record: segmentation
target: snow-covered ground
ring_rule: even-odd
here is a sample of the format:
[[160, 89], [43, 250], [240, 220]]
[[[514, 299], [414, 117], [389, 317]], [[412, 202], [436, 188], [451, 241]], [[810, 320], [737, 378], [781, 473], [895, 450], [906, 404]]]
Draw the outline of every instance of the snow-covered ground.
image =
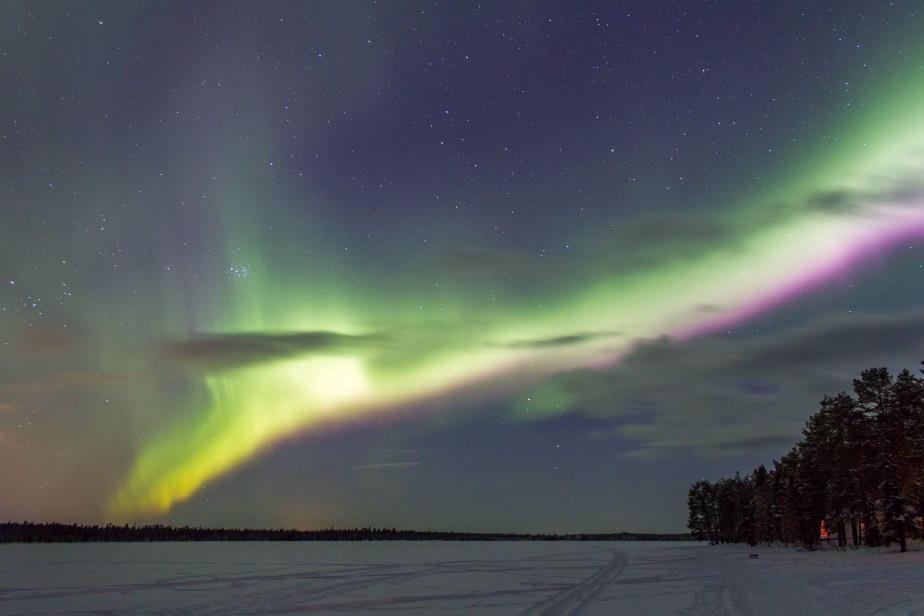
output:
[[806, 553], [785, 549], [761, 549], [759, 559], [748, 559], [746, 547], [710, 547], [693, 543], [461, 542], [401, 542], [337, 543], [211, 543], [0, 545], [0, 614], [250, 614], [363, 613], [422, 614], [456, 612], [484, 614], [674, 614], [811, 615], [924, 614], [924, 553], [831, 552]]

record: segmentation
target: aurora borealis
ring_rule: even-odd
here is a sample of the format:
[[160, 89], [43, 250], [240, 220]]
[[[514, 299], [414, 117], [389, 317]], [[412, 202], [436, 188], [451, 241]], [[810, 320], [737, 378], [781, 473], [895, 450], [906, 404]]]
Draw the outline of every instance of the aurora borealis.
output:
[[924, 253], [924, 111], [924, 27], [914, 4], [762, 7], [652, 3], [481, 6], [418, 3], [278, 4], [7, 5], [4, 31], [3, 222], [0, 233], [0, 517], [71, 520], [161, 520], [187, 523], [315, 526], [361, 524], [520, 531], [675, 530], [683, 526], [684, 485], [729, 464], [748, 467], [784, 452], [822, 392], [849, 386], [849, 375], [872, 363], [911, 367], [924, 357], [920, 311]]

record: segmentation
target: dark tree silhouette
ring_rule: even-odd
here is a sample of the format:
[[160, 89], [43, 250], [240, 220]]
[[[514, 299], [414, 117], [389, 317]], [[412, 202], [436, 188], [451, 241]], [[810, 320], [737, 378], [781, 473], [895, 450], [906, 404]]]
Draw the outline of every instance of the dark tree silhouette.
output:
[[400, 530], [393, 528], [365, 528], [313, 530], [281, 529], [238, 529], [190, 527], [178, 527], [159, 525], [136, 526], [132, 525], [84, 525], [55, 523], [7, 522], [0, 524], [0, 543], [144, 542], [233, 541], [385, 541], [389, 540], [412, 541], [517, 541], [525, 540], [540, 541], [621, 541], [688, 540], [691, 535], [683, 534], [630, 533], [540, 534], [500, 533], [478, 533]]
[[708, 539], [711, 543], [746, 542], [750, 544], [780, 542], [816, 548], [821, 540], [836, 537], [839, 546], [879, 545], [897, 543], [902, 552], [907, 551], [908, 538], [924, 539], [924, 379], [905, 369], [894, 377], [885, 367], [865, 370], [853, 383], [854, 397], [843, 392], [822, 399], [819, 410], [807, 420], [801, 440], [768, 471], [763, 465], [743, 478], [739, 474], [712, 482], [705, 480], [695, 482], [689, 491], [689, 526], [695, 538]]

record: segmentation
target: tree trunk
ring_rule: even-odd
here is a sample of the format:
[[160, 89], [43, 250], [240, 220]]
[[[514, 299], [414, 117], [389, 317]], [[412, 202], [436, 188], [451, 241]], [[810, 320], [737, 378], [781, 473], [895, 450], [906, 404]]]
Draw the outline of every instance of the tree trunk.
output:
[[[923, 494], [919, 501], [919, 506], [918, 517], [920, 517], [922, 521], [922, 527], [919, 536], [920, 538], [924, 539], [924, 496]], [[915, 526], [916, 528], [916, 521]]]

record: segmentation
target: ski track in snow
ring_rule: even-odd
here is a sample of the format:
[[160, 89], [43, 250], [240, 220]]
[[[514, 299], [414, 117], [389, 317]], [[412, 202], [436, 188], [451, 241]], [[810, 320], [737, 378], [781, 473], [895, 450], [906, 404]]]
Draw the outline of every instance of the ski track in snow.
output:
[[182, 614], [424, 614], [452, 612], [544, 616], [559, 614], [617, 615], [676, 614], [685, 616], [848, 615], [924, 615], [924, 550], [905, 554], [854, 551], [806, 553], [782, 548], [760, 548], [760, 559], [749, 560], [744, 546], [707, 546], [695, 543], [575, 542], [389, 542], [337, 543], [309, 542], [301, 543], [209, 543], [0, 545], [0, 615], [81, 614], [176, 616]]
[[521, 614], [531, 616], [537, 614], [544, 616], [560, 614], [583, 614], [585, 610], [603, 590], [613, 583], [625, 567], [627, 559], [625, 553], [613, 550], [613, 557], [605, 566], [589, 577], [541, 602], [525, 610]]

